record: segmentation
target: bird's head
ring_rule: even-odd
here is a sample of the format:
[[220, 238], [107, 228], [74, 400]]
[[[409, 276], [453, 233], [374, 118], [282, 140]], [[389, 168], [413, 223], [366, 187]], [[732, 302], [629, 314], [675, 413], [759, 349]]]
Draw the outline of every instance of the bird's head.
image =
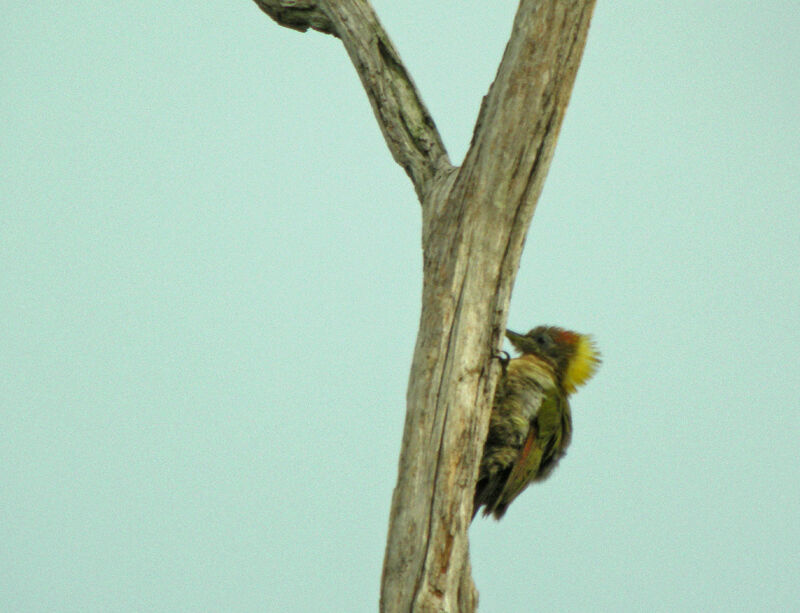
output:
[[515, 348], [524, 355], [534, 355], [548, 362], [552, 367], [560, 384], [567, 393], [573, 393], [578, 385], [582, 385], [594, 375], [601, 361], [599, 353], [591, 336], [581, 334], [553, 326], [540, 326], [523, 335], [506, 329], [506, 336]]

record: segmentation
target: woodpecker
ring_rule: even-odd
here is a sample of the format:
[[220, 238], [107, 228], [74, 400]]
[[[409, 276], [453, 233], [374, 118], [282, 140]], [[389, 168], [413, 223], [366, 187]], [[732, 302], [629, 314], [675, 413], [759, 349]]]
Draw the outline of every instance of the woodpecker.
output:
[[473, 519], [481, 506], [485, 516], [492, 515], [498, 520], [503, 516], [508, 506], [530, 483], [547, 478], [564, 455], [571, 439], [572, 425], [568, 396], [592, 377], [600, 363], [600, 355], [591, 336], [580, 334], [554, 326], [541, 326], [522, 334], [506, 330], [506, 337], [521, 355], [513, 360], [507, 356], [502, 360], [503, 372], [496, 389], [487, 437], [480, 466], [474, 499]]

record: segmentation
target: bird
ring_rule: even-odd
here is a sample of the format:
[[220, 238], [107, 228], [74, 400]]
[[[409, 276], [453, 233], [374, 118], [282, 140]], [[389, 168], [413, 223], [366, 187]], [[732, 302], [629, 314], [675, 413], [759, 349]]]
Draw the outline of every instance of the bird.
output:
[[479, 468], [473, 504], [473, 519], [482, 506], [484, 516], [492, 515], [498, 520], [502, 518], [511, 502], [532, 483], [546, 479], [564, 455], [572, 437], [572, 423], [569, 396], [594, 375], [601, 362], [600, 354], [592, 337], [554, 326], [539, 326], [524, 334], [506, 330], [506, 337], [521, 355], [513, 359], [505, 352], [501, 358], [502, 374], [496, 388], [487, 436]]

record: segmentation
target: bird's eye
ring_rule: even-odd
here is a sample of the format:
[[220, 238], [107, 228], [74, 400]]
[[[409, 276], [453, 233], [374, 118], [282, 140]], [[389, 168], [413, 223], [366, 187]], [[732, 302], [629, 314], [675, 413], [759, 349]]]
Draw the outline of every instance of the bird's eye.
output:
[[548, 348], [551, 344], [551, 340], [548, 335], [541, 332], [534, 334], [533, 339], [536, 344], [543, 348]]

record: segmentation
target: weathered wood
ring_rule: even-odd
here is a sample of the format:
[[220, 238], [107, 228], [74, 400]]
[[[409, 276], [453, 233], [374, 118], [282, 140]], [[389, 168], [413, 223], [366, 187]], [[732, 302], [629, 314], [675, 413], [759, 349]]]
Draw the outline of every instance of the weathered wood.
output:
[[402, 166], [411, 178], [420, 201], [424, 201], [433, 184], [434, 176], [452, 169], [440, 136], [428, 111], [424, 105], [411, 78], [405, 69], [388, 36], [379, 22], [369, 2], [365, 0], [296, 1], [290, 0], [256, 0], [257, 4], [270, 16], [283, 25], [304, 31], [310, 27], [336, 36], [341, 39], [359, 75], [388, 146], [396, 162]]
[[471, 146], [460, 169], [451, 167], [440, 137], [411, 80], [367, 0], [256, 0], [260, 7], [282, 25], [304, 30], [309, 27], [341, 37], [364, 85], [393, 157], [406, 169], [422, 202], [424, 274], [422, 313], [407, 394], [407, 411], [397, 482], [393, 497], [381, 591], [381, 612], [418, 611], [475, 611], [478, 596], [471, 579], [468, 552], [468, 532], [477, 469], [485, 437], [498, 366], [491, 358], [504, 331], [509, 300], [525, 238], [552, 156], [587, 36], [594, 0], [521, 0], [499, 71], [482, 105]]

